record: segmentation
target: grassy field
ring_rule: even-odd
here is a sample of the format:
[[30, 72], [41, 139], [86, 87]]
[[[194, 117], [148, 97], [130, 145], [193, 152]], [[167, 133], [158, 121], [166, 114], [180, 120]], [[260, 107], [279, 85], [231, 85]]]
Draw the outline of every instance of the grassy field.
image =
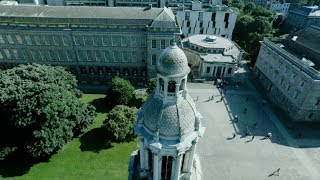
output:
[[[130, 154], [138, 148], [136, 141], [123, 143], [115, 143], [109, 142], [105, 136], [103, 128], [101, 128], [103, 121], [106, 117], [106, 111], [99, 106], [104, 95], [87, 94], [83, 96], [83, 101], [87, 103], [91, 103], [97, 107], [98, 114], [94, 122], [83, 135], [78, 138], [73, 139], [72, 141], [65, 145], [65, 147], [56, 154], [51, 157], [48, 162], [39, 163], [32, 166], [26, 173], [17, 176], [14, 175], [6, 176], [15, 179], [103, 179], [118, 180], [127, 179], [128, 175], [127, 171], [129, 162]], [[1, 180], [1, 173], [0, 178]]]

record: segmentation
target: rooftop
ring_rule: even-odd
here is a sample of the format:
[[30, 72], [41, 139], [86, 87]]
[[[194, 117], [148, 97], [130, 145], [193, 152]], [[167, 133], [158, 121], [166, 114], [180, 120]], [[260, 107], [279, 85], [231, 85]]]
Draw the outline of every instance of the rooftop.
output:
[[201, 53], [200, 56], [205, 62], [215, 62], [230, 63], [236, 63], [235, 59], [231, 56], [226, 56], [222, 54], [205, 54]]
[[230, 39], [219, 36], [214, 36], [210, 35], [210, 36], [202, 34], [197, 34], [199, 35], [194, 35], [187, 38], [190, 43], [193, 44], [206, 48], [210, 48], [215, 49], [217, 48], [222, 49], [228, 48], [232, 46], [234, 46], [234, 44]]
[[[175, 22], [174, 15], [170, 9], [166, 8], [132, 7], [105, 7], [83, 6], [30, 6], [21, 5], [17, 6], [0, 6], [0, 18], [2, 22], [6, 18], [10, 19], [14, 19], [15, 23], [31, 21], [27, 19], [39, 20], [38, 21], [45, 19], [63, 19], [65, 23], [73, 23], [79, 19], [89, 21], [94, 21], [95, 23], [114, 24], [144, 24], [158, 26], [162, 27], [165, 26], [175, 26]], [[158, 23], [160, 22], [164, 24]]]

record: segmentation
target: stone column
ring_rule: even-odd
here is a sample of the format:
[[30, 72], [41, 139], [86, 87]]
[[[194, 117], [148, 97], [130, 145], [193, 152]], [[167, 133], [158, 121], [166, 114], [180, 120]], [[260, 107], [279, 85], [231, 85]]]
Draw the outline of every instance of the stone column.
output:
[[177, 98], [177, 96], [179, 91], [180, 83], [177, 83], [176, 81], [175, 88], [175, 92]]
[[220, 66], [216, 66], [216, 70], [214, 75], [216, 78], [217, 75], [217, 71], [219, 67]]
[[163, 79], [164, 83], [164, 99], [167, 99], [168, 87], [168, 81], [165, 77], [165, 79]]
[[192, 147], [190, 149], [190, 154], [189, 161], [187, 169], [188, 171], [186, 172], [191, 172], [191, 170], [192, 166], [195, 153], [197, 141], [197, 139], [192, 142]]
[[174, 165], [172, 169], [174, 169], [171, 171], [175, 173], [172, 174], [173, 178], [170, 178], [174, 180], [179, 180], [181, 168], [182, 158], [181, 159], [182, 155], [183, 154], [178, 154], [177, 159], [176, 157]]
[[216, 71], [216, 67], [217, 66], [213, 65], [213, 71], [212, 75], [214, 78]]
[[223, 75], [225, 67], [223, 67], [221, 68], [220, 77], [223, 77]]
[[186, 151], [184, 157], [183, 170], [184, 172], [188, 172], [188, 168], [187, 170], [189, 161], [190, 157], [189, 159], [190, 155], [190, 151], [188, 151], [190, 150]]
[[140, 144], [140, 165], [143, 172], [146, 168], [145, 167], [145, 150], [144, 143], [144, 139], [141, 135], [139, 138]]
[[159, 167], [159, 160], [158, 153], [154, 153], [153, 159], [154, 157], [153, 164], [153, 180], [158, 180], [159, 178], [159, 170], [161, 173], [161, 167]]
[[228, 70], [228, 68], [230, 67], [226, 66], [225, 69], [224, 75], [226, 78]]

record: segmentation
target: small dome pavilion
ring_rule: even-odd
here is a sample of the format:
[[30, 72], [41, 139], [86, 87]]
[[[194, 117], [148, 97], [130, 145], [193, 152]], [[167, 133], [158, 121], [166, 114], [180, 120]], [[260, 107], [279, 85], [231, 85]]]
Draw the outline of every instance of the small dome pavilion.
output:
[[138, 117], [134, 129], [139, 138], [140, 143], [138, 168], [140, 173], [140, 178], [151, 178], [155, 180], [166, 179], [176, 180], [181, 179], [201, 179], [200, 172], [200, 164], [196, 154], [196, 146], [199, 137], [203, 135], [205, 129], [201, 124], [201, 115], [196, 108], [193, 100], [188, 93], [186, 86], [187, 76], [190, 71], [188, 64], [187, 58], [183, 51], [175, 44], [173, 44], [162, 52], [157, 63], [157, 85], [155, 90], [148, 98], [137, 114]]

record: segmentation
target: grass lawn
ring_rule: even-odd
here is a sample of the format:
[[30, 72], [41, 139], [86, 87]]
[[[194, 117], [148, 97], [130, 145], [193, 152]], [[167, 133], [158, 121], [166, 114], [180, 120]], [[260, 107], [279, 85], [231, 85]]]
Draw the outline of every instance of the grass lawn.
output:
[[[64, 148], [50, 158], [48, 162], [39, 163], [32, 166], [28, 172], [20, 176], [13, 177], [13, 179], [89, 179], [104, 179], [117, 180], [127, 179], [128, 175], [127, 171], [129, 162], [130, 154], [138, 148], [137, 141], [121, 143], [110, 143], [103, 137], [104, 133], [103, 129], [100, 128], [106, 116], [106, 112], [101, 109], [97, 108], [98, 113], [94, 123], [93, 123], [83, 135], [70, 141]], [[88, 94], [84, 94], [83, 101], [87, 103], [99, 104], [104, 95]], [[1, 180], [1, 173], [0, 178]]]

